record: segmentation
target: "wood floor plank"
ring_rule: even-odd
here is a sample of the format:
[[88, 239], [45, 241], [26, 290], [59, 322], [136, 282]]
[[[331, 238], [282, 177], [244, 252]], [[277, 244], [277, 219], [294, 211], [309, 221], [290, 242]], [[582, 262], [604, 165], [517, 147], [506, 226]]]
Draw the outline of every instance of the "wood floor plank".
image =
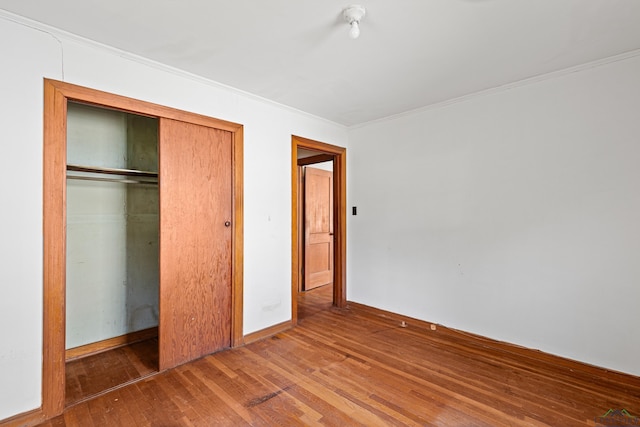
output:
[[[331, 288], [319, 288], [299, 296], [299, 323], [297, 327], [243, 347], [214, 354], [69, 407], [63, 415], [41, 425], [67, 427], [128, 426], [347, 426], [596, 426], [595, 419], [610, 409], [625, 409], [634, 416], [640, 416], [640, 379], [441, 327], [431, 330], [429, 324], [356, 304], [341, 309], [331, 308]], [[99, 364], [108, 373], [101, 381], [106, 384], [144, 372], [158, 360], [151, 356], [124, 348], [110, 359], [88, 360], [69, 368], [68, 393], [87, 393], [93, 386], [89, 378]]]
[[[462, 389], [458, 387], [454, 393], [449, 388], [438, 386], [437, 381], [437, 377], [432, 377], [414, 376], [406, 366], [406, 362], [397, 359], [393, 360], [391, 365], [380, 364], [375, 358], [369, 358], [365, 356], [360, 356], [362, 360], [368, 363], [374, 368], [375, 373], [370, 376], [380, 379], [382, 383], [379, 390], [391, 389], [395, 388], [398, 396], [402, 396], [402, 401], [406, 403], [408, 396], [411, 396], [411, 392], [416, 389], [423, 389], [425, 385], [435, 388], [440, 392], [435, 397], [434, 402], [436, 406], [432, 408], [434, 412], [439, 412], [440, 405], [436, 404], [442, 395], [450, 405], [454, 401], [459, 404], [465, 402], [460, 393]], [[476, 415], [477, 420], [482, 418], [477, 415], [482, 408], [478, 409], [478, 400], [472, 399], [473, 405], [468, 405], [467, 410]], [[353, 358], [351, 355], [363, 349], [355, 349], [352, 354], [345, 343], [338, 343], [336, 348], [346, 349], [345, 357]], [[429, 406], [424, 402], [420, 405], [413, 406], [424, 412], [429, 412]], [[409, 386], [410, 390], [403, 390], [399, 389], [403, 385]], [[367, 380], [367, 386], [375, 385], [371, 380]], [[404, 367], [407, 370], [398, 369], [394, 366]], [[451, 385], [452, 390], [458, 385]]]
[[[495, 412], [494, 406], [499, 406], [502, 418], [511, 418], [511, 423], [519, 423], [518, 414], [525, 409], [537, 414], [546, 410], [537, 403], [526, 400], [515, 400], [508, 396], [497, 395], [493, 392], [484, 392], [479, 388], [460, 380], [455, 380], [447, 370], [447, 366], [455, 364], [455, 360], [450, 359], [440, 366], [430, 366], [425, 370], [417, 366], [410, 352], [405, 350], [398, 352], [394, 350], [399, 343], [390, 344], [378, 334], [375, 338], [369, 337], [365, 344], [349, 339], [332, 341], [334, 332], [328, 332], [322, 328], [317, 329], [311, 334], [320, 333], [314, 336], [320, 340], [325, 339], [325, 344], [332, 345], [339, 349], [356, 354], [367, 354], [366, 359], [375, 365], [389, 369], [396, 375], [402, 377], [407, 381], [418, 381], [422, 387], [427, 386], [438, 389], [443, 395], [449, 395], [449, 399], [457, 404], [466, 406], [466, 411], [475, 408], [481, 411], [489, 410]], [[546, 415], [548, 419], [559, 418], [553, 425], [570, 425], [564, 414], [551, 411]], [[469, 360], [464, 363], [467, 368], [478, 369], [474, 364], [475, 360]], [[377, 341], [375, 350], [371, 346], [373, 341]], [[512, 399], [520, 404], [510, 403]], [[533, 406], [528, 408], [522, 406]]]
[[[369, 385], [366, 381], [353, 381], [349, 379], [356, 377], [354, 370], [358, 365], [350, 364], [350, 360], [335, 352], [329, 353], [322, 357], [326, 365], [310, 373], [308, 367], [318, 360], [319, 351], [313, 351], [308, 347], [305, 352], [302, 348], [294, 352], [287, 352], [278, 356], [280, 360], [280, 366], [295, 369], [302, 375], [306, 371], [314, 381], [323, 387], [331, 390], [377, 416], [385, 425], [394, 425], [396, 420], [412, 426], [416, 421], [383, 405], [378, 401], [371, 399]], [[276, 359], [273, 354], [268, 352], [261, 355], [266, 359]], [[347, 369], [341, 372], [339, 368], [344, 366], [349, 365]], [[364, 376], [358, 379], [364, 380]]]
[[69, 406], [110, 389], [156, 372], [158, 367], [157, 338], [154, 338], [103, 352], [72, 360], [66, 363], [65, 382], [65, 405]]
[[191, 370], [184, 372], [185, 378], [199, 391], [200, 395], [198, 398], [205, 397], [210, 405], [211, 411], [207, 411], [204, 415], [211, 418], [224, 411], [226, 418], [233, 418], [237, 419], [236, 425], [243, 423], [251, 425], [259, 419], [256, 414], [252, 414], [243, 404], [242, 401], [233, 398], [227, 390], [210, 378], [204, 377]]

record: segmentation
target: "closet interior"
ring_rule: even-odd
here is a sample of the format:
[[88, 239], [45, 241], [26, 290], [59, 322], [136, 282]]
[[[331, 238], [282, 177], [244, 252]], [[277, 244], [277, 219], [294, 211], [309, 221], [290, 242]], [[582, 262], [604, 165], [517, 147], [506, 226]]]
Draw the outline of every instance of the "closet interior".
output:
[[69, 101], [67, 106], [66, 259], [65, 404], [68, 405], [158, 371], [159, 271], [158, 119]]

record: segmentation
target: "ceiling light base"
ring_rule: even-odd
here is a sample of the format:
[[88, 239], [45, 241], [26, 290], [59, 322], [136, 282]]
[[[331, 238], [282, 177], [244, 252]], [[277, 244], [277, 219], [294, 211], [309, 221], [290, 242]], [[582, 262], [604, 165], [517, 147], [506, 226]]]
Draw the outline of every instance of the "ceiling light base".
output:
[[343, 16], [345, 20], [350, 24], [354, 21], [359, 21], [365, 16], [366, 12], [365, 7], [358, 5], [350, 5], [343, 10]]
[[365, 16], [366, 12], [365, 7], [358, 5], [351, 5], [343, 9], [343, 16], [345, 20], [351, 27], [349, 32], [350, 36], [354, 39], [358, 37], [360, 33], [359, 26], [360, 20]]

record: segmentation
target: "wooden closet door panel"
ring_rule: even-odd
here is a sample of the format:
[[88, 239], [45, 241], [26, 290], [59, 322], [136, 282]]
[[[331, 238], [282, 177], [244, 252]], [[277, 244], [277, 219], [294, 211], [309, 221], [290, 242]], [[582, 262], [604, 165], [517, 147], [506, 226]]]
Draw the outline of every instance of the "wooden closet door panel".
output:
[[232, 136], [230, 132], [168, 119], [160, 119], [159, 162], [160, 216], [160, 309], [159, 332], [159, 366], [162, 371], [230, 346], [231, 334], [231, 295], [232, 179]]

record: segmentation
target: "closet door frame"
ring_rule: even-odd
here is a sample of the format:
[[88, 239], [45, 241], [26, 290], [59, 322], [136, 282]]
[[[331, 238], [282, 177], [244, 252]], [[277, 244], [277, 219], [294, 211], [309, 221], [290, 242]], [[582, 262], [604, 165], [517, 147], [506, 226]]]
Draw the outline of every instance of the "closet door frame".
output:
[[231, 348], [243, 345], [243, 140], [243, 126], [238, 124], [129, 98], [50, 79], [44, 79], [44, 123], [43, 182], [43, 352], [42, 379], [42, 416], [47, 419], [60, 414], [64, 411], [65, 382], [66, 270], [66, 142], [67, 101], [72, 101], [149, 117], [172, 119], [227, 131], [232, 134], [232, 219], [231, 329]]

